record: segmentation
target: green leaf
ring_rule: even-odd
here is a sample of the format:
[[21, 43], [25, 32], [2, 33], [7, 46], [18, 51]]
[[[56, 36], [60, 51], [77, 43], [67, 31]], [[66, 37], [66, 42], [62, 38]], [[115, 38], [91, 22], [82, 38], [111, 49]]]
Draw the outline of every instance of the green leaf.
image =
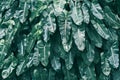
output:
[[91, 11], [93, 15], [97, 18], [101, 20], [102, 19], [104, 19], [104, 16], [103, 11], [100, 5], [101, 4], [95, 3], [91, 3]]
[[25, 59], [24, 61], [21, 61], [18, 65], [16, 69], [16, 75], [18, 76], [22, 74], [24, 71], [25, 73], [26, 64], [25, 66], [26, 62]]
[[93, 71], [95, 70], [93, 66], [92, 67], [88, 67], [85, 69], [85, 73], [88, 73], [86, 75], [87, 79], [92, 80], [96, 80], [95, 76], [96, 76], [95, 72]]
[[48, 80], [55, 80], [55, 71], [54, 71], [51, 69], [49, 69], [48, 78]]
[[55, 16], [53, 12], [53, 9], [48, 16], [48, 20], [47, 18], [48, 22], [47, 25], [50, 27], [48, 28], [50, 32], [54, 33], [56, 29], [56, 23]]
[[40, 78], [38, 79], [43, 80], [47, 80], [48, 76], [48, 70], [46, 68], [42, 68], [41, 67], [40, 71], [39, 75], [40, 73]]
[[21, 41], [18, 45], [18, 49], [19, 57], [21, 56], [22, 58], [25, 54], [26, 45], [25, 47], [26, 44], [26, 37], [25, 39]]
[[43, 37], [45, 42], [48, 42], [50, 36], [49, 32], [49, 28], [48, 30], [49, 26], [44, 26], [44, 32]]
[[66, 52], [68, 52], [71, 48], [72, 43], [71, 30], [71, 26], [72, 22], [70, 16], [68, 15], [69, 13], [64, 11], [64, 12], [61, 13], [58, 17], [58, 24], [61, 36], [62, 42], [63, 47]]
[[72, 68], [74, 60], [74, 55], [70, 52], [68, 53], [66, 53], [65, 62], [66, 69], [70, 70]]
[[[80, 7], [79, 8], [80, 4], [81, 3], [76, 4], [78, 3], [76, 2], [72, 10], [72, 14], [71, 15], [73, 22], [77, 25], [81, 25], [84, 19], [82, 11]], [[83, 8], [85, 8], [84, 6]], [[84, 13], [85, 13], [85, 12], [84, 11]], [[87, 14], [87, 13], [86, 12], [86, 14]]]
[[40, 59], [39, 49], [36, 49], [34, 53], [33, 54], [33, 58], [32, 56], [33, 60], [32, 62], [34, 66], [38, 66], [40, 62], [40, 61], [39, 57]]
[[109, 38], [109, 32], [108, 31], [110, 30], [108, 30], [103, 22], [97, 19], [93, 20], [91, 20], [91, 22], [93, 26], [98, 33], [102, 38], [107, 39]]
[[80, 63], [78, 63], [79, 70], [82, 80], [96, 80], [96, 76], [94, 66], [92, 65], [88, 66], [86, 65], [82, 62]]
[[26, 48], [27, 48], [26, 51], [27, 49], [27, 53], [31, 53], [32, 50], [35, 44], [36, 38], [36, 37], [29, 36], [27, 39], [27, 44], [28, 44]]
[[102, 72], [105, 76], [109, 76], [111, 71], [111, 68], [108, 61], [106, 56], [104, 52], [102, 52], [101, 55], [101, 66]]
[[[45, 15], [42, 15], [46, 18], [43, 20], [43, 26], [42, 26], [44, 31], [43, 32], [43, 38], [45, 42], [49, 42], [48, 41], [50, 37], [50, 34], [54, 33], [56, 29], [56, 21], [53, 8], [50, 6], [49, 6], [47, 11], [46, 9], [43, 13]], [[49, 10], [50, 8], [51, 10], [50, 12]]]
[[40, 79], [40, 70], [38, 69], [34, 69], [32, 75], [32, 79], [35, 80]]
[[[88, 36], [92, 43], [93, 44], [97, 47], [101, 48], [102, 46], [103, 41], [102, 40], [101, 36], [97, 33], [93, 27], [90, 26], [86, 28], [86, 31]], [[91, 36], [92, 36], [92, 37], [91, 38]]]
[[8, 25], [8, 29], [7, 27], [5, 34], [6, 32], [6, 38], [4, 40], [0, 40], [2, 41], [0, 55], [0, 65], [2, 60], [3, 61], [7, 55], [7, 51], [8, 52], [10, 48], [15, 35], [19, 27], [19, 22], [17, 23], [15, 27], [12, 27], [16, 24], [15, 23], [13, 20], [9, 20], [1, 24], [5, 24]]
[[54, 0], [53, 3], [55, 4], [53, 4], [55, 12], [55, 15], [57, 16], [61, 15], [60, 14], [63, 10], [64, 6], [66, 2], [65, 0]]
[[101, 73], [98, 80], [110, 80], [110, 76], [105, 76], [105, 75]]
[[2, 64], [4, 67], [2, 68], [7, 68], [11, 63], [15, 57], [14, 58], [13, 52], [11, 55], [6, 58], [5, 59]]
[[110, 39], [109, 40], [113, 41], [117, 41], [118, 39], [117, 31], [115, 29], [109, 28]]
[[[21, 15], [19, 15], [19, 19], [21, 23], [25, 22], [26, 18], [28, 14], [28, 9], [29, 7], [27, 2], [24, 2], [24, 7], [22, 11], [21, 9]], [[21, 2], [21, 4], [22, 4], [22, 3]]]
[[36, 45], [39, 50], [40, 56], [40, 60], [43, 66], [47, 66], [49, 61], [48, 59], [50, 55], [50, 44], [48, 43], [44, 44], [42, 40], [38, 40], [40, 41], [37, 41], [37, 45]]
[[109, 59], [108, 59], [113, 68], [118, 68], [119, 66], [119, 53], [118, 42], [117, 41], [113, 42], [113, 43], [111, 47], [110, 46], [110, 51], [109, 50], [108, 53], [110, 52], [110, 55]]
[[76, 26], [72, 27], [73, 35], [74, 40], [77, 47], [80, 51], [83, 51], [85, 48], [85, 25], [82, 25], [78, 27]]
[[90, 16], [88, 6], [87, 8], [86, 4], [83, 3], [81, 9], [82, 7], [83, 17], [84, 22], [88, 24], [90, 21]]
[[2, 39], [5, 35], [5, 29], [0, 29], [0, 39]]
[[51, 59], [51, 64], [52, 68], [56, 71], [60, 70], [61, 68], [60, 58], [56, 56], [52, 56], [54, 57]]
[[7, 53], [4, 52], [0, 52], [0, 70], [3, 66], [3, 61], [7, 54]]
[[37, 37], [38, 39], [41, 33], [42, 33], [41, 29], [37, 28], [39, 24], [37, 24], [34, 28], [33, 26], [31, 33], [27, 36], [26, 40], [27, 38], [26, 43], [27, 44], [28, 44], [26, 47], [27, 53], [31, 53], [31, 52], [35, 45], [35, 43], [37, 39]]
[[120, 27], [120, 17], [119, 19], [118, 15], [114, 14], [108, 6], [105, 6], [104, 13], [105, 11], [105, 21], [108, 23], [106, 24], [110, 24], [108, 25], [115, 29], [119, 29]]
[[27, 63], [26, 64], [27, 69], [28, 68], [32, 67], [33, 64], [34, 63], [35, 66], [39, 64], [37, 63], [40, 61], [35, 62], [35, 60], [33, 63], [33, 58], [31, 60], [31, 57]]
[[1, 0], [0, 9], [1, 11], [5, 11], [3, 10], [10, 8], [10, 4], [12, 1], [13, 0], [9, 1], [10, 0], [5, 1]]
[[40, 65], [38, 69], [38, 66], [36, 70], [35, 68], [33, 72], [32, 71], [32, 75], [33, 79], [32, 77], [33, 80], [39, 80], [37, 79], [43, 80], [47, 80], [48, 74], [48, 72], [46, 68], [42, 68]]
[[12, 61], [12, 62], [8, 68], [7, 69], [3, 69], [2, 74], [3, 79], [7, 78], [13, 71], [17, 65], [17, 61], [14, 57], [14, 61]]
[[84, 61], [87, 65], [90, 65], [94, 60], [95, 54], [95, 50], [94, 52], [95, 47], [89, 43], [87, 41], [86, 43], [86, 53], [82, 53], [82, 57]]
[[37, 1], [32, 0], [31, 3], [31, 7], [30, 12], [31, 10], [31, 15], [29, 19], [31, 20], [29, 21], [33, 21], [37, 16], [38, 18], [40, 12], [41, 14], [47, 7], [46, 3], [45, 5], [44, 2], [43, 2], [39, 0], [35, 0]]

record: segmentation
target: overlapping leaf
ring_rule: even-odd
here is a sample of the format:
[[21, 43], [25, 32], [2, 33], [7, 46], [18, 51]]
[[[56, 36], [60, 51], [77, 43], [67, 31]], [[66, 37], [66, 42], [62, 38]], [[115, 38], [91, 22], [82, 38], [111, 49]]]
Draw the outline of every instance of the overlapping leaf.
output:
[[96, 77], [94, 70], [95, 70], [93, 65], [88, 66], [86, 65], [82, 62], [77, 64], [79, 64], [79, 71], [82, 79], [85, 80], [96, 80], [96, 78], [95, 75]]
[[74, 56], [73, 53], [69, 52], [71, 53], [66, 53], [65, 62], [66, 69], [70, 70], [72, 68], [74, 60]]
[[103, 22], [97, 19], [93, 20], [91, 20], [91, 22], [93, 26], [98, 33], [102, 38], [107, 39], [109, 38], [109, 35], [108, 30]]
[[70, 16], [68, 14], [70, 13], [66, 11], [62, 12], [58, 17], [58, 24], [61, 36], [62, 42], [63, 47], [66, 52], [68, 52], [71, 48], [72, 43], [71, 30], [71, 26], [72, 22]]
[[119, 66], [119, 54], [118, 56], [119, 52], [118, 43], [116, 40], [115, 43], [114, 41], [111, 47], [110, 46], [110, 50], [109, 53], [110, 51], [110, 56], [108, 60], [109, 60], [110, 64], [114, 67], [112, 68], [118, 68]]
[[88, 6], [87, 8], [86, 4], [82, 4], [82, 5], [81, 9], [82, 7], [83, 18], [84, 22], [88, 24], [90, 20], [90, 16]]
[[[83, 19], [83, 14], [88, 14], [85, 12], [84, 11], [86, 10], [84, 6], [81, 7], [85, 9], [85, 10], [84, 9], [82, 14], [82, 9], [80, 7], [81, 4], [78, 2], [78, 4], [76, 0], [75, 3], [75, 4], [72, 10], [72, 14], [71, 15], [72, 19], [76, 25], [81, 25], [83, 21], [85, 18], [85, 16]], [[87, 16], [89, 15], [85, 15]], [[88, 18], [87, 17], [87, 19], [88, 19]]]
[[117, 29], [119, 28], [120, 24], [120, 17], [119, 19], [118, 15], [114, 14], [108, 6], [105, 6], [104, 13], [105, 11], [105, 18], [106, 22], [110, 25], [113, 25], [110, 27]]
[[[43, 20], [43, 26], [44, 24], [43, 29], [44, 29], [43, 38], [45, 42], [49, 42], [48, 41], [50, 37], [50, 34], [54, 33], [56, 29], [56, 23], [55, 16], [53, 12], [54, 12], [53, 8], [50, 12], [46, 11], [44, 11], [44, 17], [47, 19]], [[45, 23], [46, 20], [47, 23]], [[51, 7], [50, 8], [51, 10]], [[45, 14], [46, 14], [46, 15], [45, 16]]]
[[18, 76], [24, 72], [25, 72], [26, 65], [25, 60], [23, 61], [21, 61], [18, 65], [16, 69], [16, 75]]
[[17, 59], [13, 58], [12, 62], [11, 63], [8, 68], [4, 69], [3, 68], [2, 75], [3, 79], [7, 78], [13, 71], [17, 65]]
[[104, 15], [103, 11], [101, 7], [98, 3], [91, 3], [91, 11], [93, 15], [97, 18], [101, 20], [102, 19], [104, 19]]
[[83, 59], [86, 64], [89, 65], [94, 61], [95, 53], [94, 49], [96, 48], [91, 44], [87, 42], [86, 43], [86, 53], [83, 53], [82, 56]]
[[40, 60], [43, 66], [47, 66], [49, 61], [48, 59], [50, 55], [50, 44], [48, 43], [45, 44], [45, 42], [44, 44], [42, 40], [39, 40], [37, 43], [37, 47], [39, 50], [40, 56]]
[[61, 67], [60, 58], [56, 56], [53, 56], [53, 59], [51, 59], [51, 65], [55, 71], [57, 71], [61, 69]]
[[[93, 27], [89, 26], [86, 28], [86, 29], [88, 36], [92, 43], [93, 44], [97, 47], [100, 47], [98, 48], [102, 47], [102, 43], [103, 43], [101, 36], [97, 33]], [[92, 37], [91, 38], [91, 36], [92, 36]]]
[[105, 76], [109, 76], [111, 71], [111, 68], [109, 63], [107, 59], [107, 57], [103, 51], [101, 54], [101, 66], [102, 72]]
[[84, 24], [78, 27], [76, 26], [72, 27], [73, 35], [74, 40], [76, 45], [80, 51], [83, 51], [85, 48], [85, 25]]

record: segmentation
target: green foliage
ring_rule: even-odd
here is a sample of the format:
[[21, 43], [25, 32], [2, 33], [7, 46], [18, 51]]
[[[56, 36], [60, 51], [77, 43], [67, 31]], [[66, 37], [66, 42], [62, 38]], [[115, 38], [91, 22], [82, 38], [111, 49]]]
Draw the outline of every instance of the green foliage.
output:
[[119, 41], [120, 41], [119, 35], [120, 37], [120, 0], [0, 0], [0, 80], [120, 80], [119, 50], [120, 45]]

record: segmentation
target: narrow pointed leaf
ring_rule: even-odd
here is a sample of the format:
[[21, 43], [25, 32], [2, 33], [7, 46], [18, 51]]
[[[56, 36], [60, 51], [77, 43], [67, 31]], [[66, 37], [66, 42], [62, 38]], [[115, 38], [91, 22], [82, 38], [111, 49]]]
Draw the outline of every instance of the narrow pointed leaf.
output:
[[49, 28], [48, 30], [49, 26], [44, 26], [44, 32], [43, 37], [45, 42], [48, 42], [50, 36], [49, 32]]
[[[48, 15], [47, 21], [48, 21], [47, 25], [49, 26], [49, 31], [53, 33], [55, 32], [56, 28], [56, 21], [55, 16], [53, 8], [50, 13]], [[50, 9], [51, 9], [51, 8], [50, 7]]]
[[54, 70], [56, 71], [60, 70], [61, 67], [60, 58], [56, 56], [55, 55], [51, 61], [51, 64]]
[[[76, 45], [79, 50], [82, 51], [85, 49], [85, 29], [84, 31], [85, 27], [86, 26], [80, 26], [80, 28], [74, 27], [73, 27], [72, 31], [73, 29], [73, 37]], [[81, 30], [81, 28], [82, 28], [82, 29]]]
[[55, 71], [54, 71], [51, 69], [49, 69], [48, 80], [55, 80]]
[[72, 22], [70, 16], [69, 17], [68, 12], [64, 11], [64, 13], [63, 11], [59, 17], [58, 15], [58, 24], [60, 31], [62, 42], [63, 47], [66, 52], [68, 52], [71, 48], [72, 41], [71, 38], [71, 26]]
[[95, 76], [96, 76], [95, 72], [93, 71], [95, 71], [94, 67], [87, 67], [85, 72], [88, 73], [86, 75], [87, 79], [92, 80], [96, 80]]
[[104, 10], [105, 12], [105, 20], [111, 27], [116, 29], [120, 28], [120, 17], [119, 19], [118, 15], [114, 14], [108, 6], [106, 6]]
[[110, 72], [111, 72], [111, 68], [107, 59], [107, 57], [106, 57], [104, 52], [102, 52], [101, 55], [101, 65], [102, 73], [107, 76], [109, 76]]
[[[89, 39], [92, 41], [92, 45], [93, 44], [97, 47], [101, 48], [102, 46], [102, 42], [103, 44], [101, 36], [95, 31], [96, 30], [91, 27], [89, 27], [87, 28], [86, 29]], [[91, 36], [92, 36], [92, 37], [91, 38]]]
[[33, 57], [33, 61], [32, 61], [34, 66], [38, 66], [40, 62], [40, 61], [39, 57], [40, 58], [39, 50], [36, 50], [36, 52], [34, 52]]
[[41, 70], [40, 68], [40, 72], [39, 75], [40, 73], [40, 78], [38, 79], [43, 80], [47, 80], [48, 76], [48, 70], [46, 68], [42, 68]]
[[108, 59], [110, 63], [113, 67], [114, 68], [118, 68], [119, 66], [119, 57], [118, 52], [119, 54], [118, 42], [117, 41], [113, 43], [110, 49], [110, 55], [109, 59]]
[[34, 70], [32, 74], [33, 79], [32, 77], [33, 80], [39, 80], [37, 79], [43, 80], [47, 80], [48, 72], [46, 68], [42, 68], [40, 65], [39, 68], [35, 69]]
[[3, 70], [2, 73], [2, 75], [3, 79], [7, 78], [9, 75], [10, 77], [10, 75], [13, 71], [17, 65], [17, 59], [16, 61], [14, 57], [14, 61], [12, 61], [12, 62], [8, 68]]
[[[49, 42], [48, 41], [50, 37], [50, 34], [54, 33], [56, 29], [56, 22], [54, 12], [53, 14], [54, 11], [50, 5], [48, 8], [48, 9], [52, 9], [50, 12], [49, 10], [47, 11], [48, 10], [44, 11], [44, 17], [47, 18], [43, 20], [43, 26], [44, 24], [43, 28], [44, 30], [43, 34], [43, 38], [45, 42]], [[46, 14], [46, 15], [45, 16], [45, 14]]]
[[72, 14], [71, 15], [73, 22], [77, 25], [81, 25], [83, 21], [84, 17], [83, 19], [83, 14], [81, 8], [80, 9], [80, 5], [79, 1], [77, 5], [77, 2], [76, 2], [72, 10]]
[[26, 64], [25, 66], [25, 61], [23, 61], [17, 66], [16, 71], [16, 75], [18, 76], [24, 72], [25, 72]]
[[101, 7], [98, 3], [91, 3], [91, 11], [94, 16], [99, 19], [103, 19], [104, 18], [103, 13], [103, 11]]
[[48, 44], [45, 44], [41, 41], [43, 40], [39, 40], [37, 43], [37, 47], [39, 50], [40, 56], [40, 60], [43, 66], [47, 66], [49, 61], [48, 60], [50, 53], [50, 44], [46, 43]]
[[67, 69], [65, 75], [64, 80], [77, 80], [77, 76], [73, 73], [68, 70]]
[[82, 6], [83, 18], [84, 22], [88, 24], [90, 21], [90, 16], [88, 7], [84, 4], [82, 4]]
[[[25, 22], [26, 18], [28, 14], [28, 9], [29, 7], [26, 1], [24, 4], [24, 7], [22, 11], [22, 15], [18, 15], [21, 16], [19, 18], [21, 22], [21, 23]], [[21, 2], [21, 4], [22, 4], [22, 3]]]
[[80, 63], [79, 64], [79, 71], [82, 79], [85, 80], [96, 80], [95, 70], [93, 65], [88, 66], [86, 65], [82, 62]]
[[89, 65], [94, 61], [95, 53], [94, 49], [96, 48], [92, 45], [86, 42], [86, 53], [83, 53], [82, 56], [83, 59], [86, 64]]
[[35, 80], [40, 79], [40, 70], [38, 69], [34, 69], [32, 73], [32, 79]]
[[91, 20], [91, 22], [93, 26], [100, 36], [105, 39], [108, 39], [109, 37], [108, 29], [106, 27], [103, 23], [103, 22], [97, 19], [93, 20]]
[[0, 29], [0, 39], [2, 39], [5, 35], [5, 29]]
[[66, 69], [70, 70], [72, 68], [74, 60], [74, 55], [70, 52], [71, 53], [66, 53], [65, 62]]

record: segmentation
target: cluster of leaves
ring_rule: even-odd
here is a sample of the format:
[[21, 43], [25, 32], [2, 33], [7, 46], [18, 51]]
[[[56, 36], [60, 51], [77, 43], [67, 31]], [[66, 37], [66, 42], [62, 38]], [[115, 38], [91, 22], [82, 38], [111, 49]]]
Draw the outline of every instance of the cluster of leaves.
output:
[[120, 0], [0, 0], [0, 75], [0, 80], [58, 80], [120, 80], [119, 54], [119, 40], [120, 32], [119, 34], [120, 28]]

